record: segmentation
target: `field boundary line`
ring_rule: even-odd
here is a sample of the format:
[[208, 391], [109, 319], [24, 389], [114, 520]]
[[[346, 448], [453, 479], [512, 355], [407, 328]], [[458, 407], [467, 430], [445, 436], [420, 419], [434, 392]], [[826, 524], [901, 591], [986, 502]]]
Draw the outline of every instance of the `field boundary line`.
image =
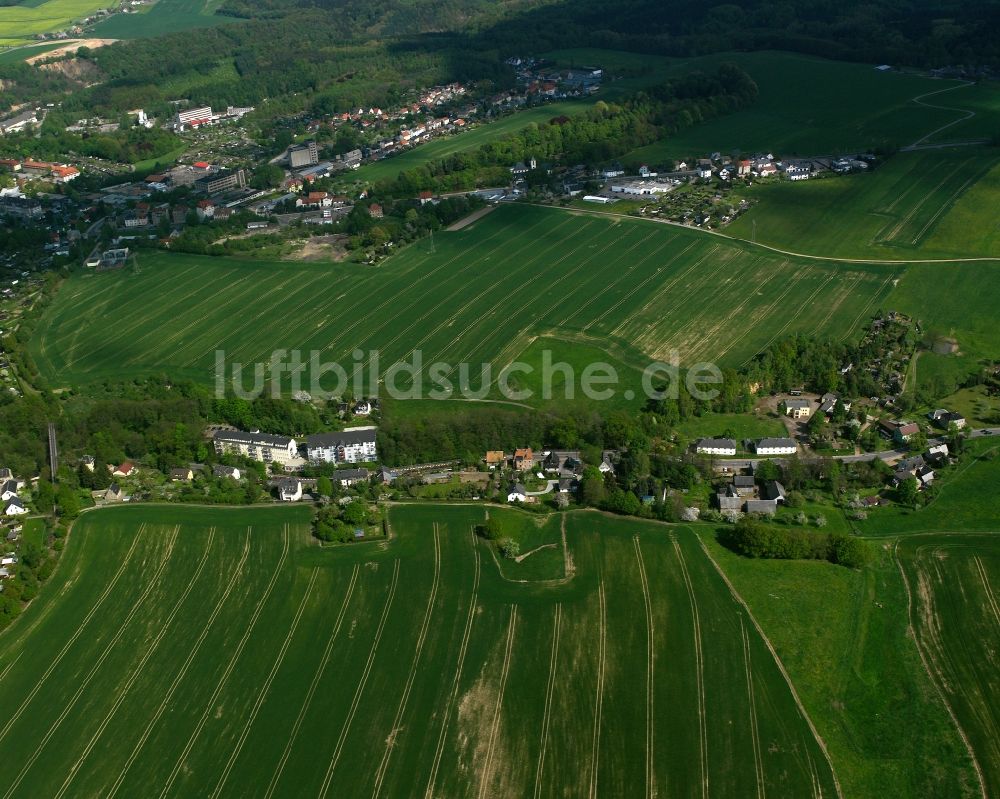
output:
[[143, 523], [136, 532], [132, 544], [117, 571], [96, 602], [81, 622], [74, 633], [63, 647], [15, 712], [5, 720], [6, 724], [0, 732], [0, 741], [4, 740], [9, 731], [24, 712], [27, 706], [39, 692], [49, 676], [56, 669], [68, 650], [83, 632], [106, 598], [110, 595], [131, 559], [139, 540], [145, 531], [147, 525]]
[[432, 585], [418, 637], [412, 663], [389, 735], [386, 742], [386, 747], [376, 773], [375, 784], [372, 795], [373, 799], [377, 799], [387, 771], [392, 751], [396, 742], [396, 736], [401, 724], [416, 677], [418, 667], [429, 629], [439, 585], [441, 566], [441, 554], [438, 522], [433, 522], [434, 557], [434, 573]]
[[484, 764], [478, 794], [478, 799], [487, 799], [492, 773], [492, 765], [495, 749], [496, 739], [499, 732], [500, 722], [503, 700], [508, 679], [513, 650], [517, 617], [517, 605], [513, 604], [511, 608], [507, 637], [501, 671], [500, 679]]
[[210, 797], [216, 797], [224, 786], [241, 751], [259, 712], [265, 701], [276, 676], [284, 660], [293, 637], [297, 630], [309, 598], [312, 593], [319, 572], [319, 568], [314, 568], [301, 601], [281, 647], [269, 673], [264, 682], [233, 750]]
[[988, 601], [995, 619], [1000, 626], [1000, 610], [989, 582], [987, 574], [978, 555], [974, 555], [973, 560], [979, 573]]
[[824, 740], [820, 735], [805, 707], [785, 667], [773, 645], [752, 613], [747, 603], [737, 591], [728, 577], [711, 554], [700, 536], [696, 536], [702, 550], [714, 568], [728, 588], [735, 601], [741, 606], [771, 655], [788, 688], [799, 711], [809, 728], [827, 763], [838, 799], [843, 799], [843, 791]]
[[434, 799], [433, 793], [449, 727], [451, 713], [459, 691], [462, 672], [478, 604], [478, 590], [481, 572], [481, 562], [474, 528], [471, 533], [475, 558], [474, 578], [469, 610], [458, 655], [454, 680], [446, 701], [440, 730], [430, 773], [425, 791], [425, 799]]
[[269, 783], [265, 797], [270, 799], [282, 774], [305, 717], [307, 713], [333, 650], [334, 642], [338, 636], [356, 585], [358, 575], [360, 571], [360, 565], [355, 564], [341, 607], [321, 658], [292, 728], [278, 764]]
[[[204, 711], [161, 791], [161, 799], [167, 796], [208, 719], [216, 702], [224, 689], [248, 641], [279, 578], [289, 550], [289, 533], [287, 523], [283, 529], [283, 549], [266, 587], [255, 607], [248, 624], [211, 696], [206, 704]], [[248, 536], [252, 532], [248, 529]]]
[[647, 799], [653, 799], [656, 793], [653, 762], [654, 750], [654, 727], [655, 657], [654, 622], [649, 587], [638, 535], [633, 535], [633, 543], [638, 565], [644, 603], [647, 631], [646, 725], [646, 791]]
[[980, 787], [980, 796], [984, 799], [988, 799], [985, 777], [970, 740], [947, 697], [943, 685], [944, 680], [936, 664], [932, 666], [930, 653], [926, 651], [913, 620], [913, 596], [910, 584], [898, 552], [900, 542], [897, 538], [892, 550], [893, 555], [902, 578], [907, 599], [907, 610], [908, 626], [925, 672], [944, 706], [965, 746], [978, 778]]
[[740, 620], [742, 647], [744, 659], [744, 672], [745, 673], [751, 736], [756, 778], [757, 799], [765, 799], [766, 793], [766, 783], [760, 743], [755, 694], [753, 682], [752, 657], [750, 643], [743, 618], [741, 613]]
[[226, 601], [239, 578], [250, 552], [250, 536], [248, 531], [244, 543], [244, 548], [239, 562], [233, 572], [227, 585], [195, 643], [153, 715], [148, 722], [111, 789], [104, 799], [113, 799], [117, 794], [129, 771], [152, 732], [153, 728], [159, 721], [197, 654]]
[[558, 650], [560, 635], [562, 608], [561, 603], [557, 603], [554, 610], [553, 631], [553, 638], [550, 657], [550, 664], [544, 704], [541, 736], [534, 788], [533, 799], [541, 799], [541, 782], [547, 750], [556, 675], [557, 675]]
[[149, 581], [120, 624], [114, 636], [104, 647], [73, 695], [38, 743], [29, 757], [24, 760], [20, 772], [4, 794], [2, 799], [8, 799], [18, 788], [48, 743], [74, 708], [116, 646], [125, 634], [126, 629], [139, 612], [140, 608], [156, 587], [164, 571], [172, 556], [179, 532], [179, 526], [175, 526], [159, 563]]
[[598, 588], [599, 610], [598, 674], [595, 694], [594, 717], [594, 728], [592, 738], [590, 780], [588, 796], [592, 799], [596, 799], [600, 742], [600, 728], [602, 716], [604, 687], [606, 664], [606, 602], [603, 578], [601, 578]]
[[699, 611], [696, 597], [684, 555], [676, 536], [672, 532], [670, 537], [681, 568], [682, 575], [686, 588], [692, 613], [696, 664], [696, 675], [698, 698], [698, 707], [701, 767], [702, 771], [702, 798], [707, 799], [709, 791], [707, 713], [704, 671], [704, 661]]
[[215, 535], [214, 526], [209, 532], [202, 557], [196, 569], [154, 641], [144, 654], [124, 687], [120, 690], [115, 702], [91, 738], [77, 762], [71, 767], [70, 772], [56, 794], [54, 799], [61, 799], [95, 745], [102, 735], [113, 717], [134, 685], [142, 675], [144, 667], [165, 636], [181, 607], [188, 597], [208, 562], [208, 557]]
[[322, 799], [326, 796], [336, 767], [342, 752], [373, 666], [376, 654], [393, 601], [397, 586], [400, 567], [400, 562], [397, 558], [394, 563], [393, 575], [388, 594], [379, 622], [370, 652], [342, 728], [333, 754], [320, 789], [318, 795]]
[[557, 206], [550, 206], [534, 203], [524, 203], [537, 207], [551, 208], [563, 211], [570, 210], [578, 214], [586, 214], [615, 217], [621, 219], [632, 219], [638, 222], [642, 222], [680, 228], [701, 236], [712, 236], [734, 244], [750, 248], [758, 248], [782, 255], [805, 259], [836, 263], [868, 265], [882, 265], [943, 264], [969, 262], [1000, 262], [1000, 256], [983, 256], [928, 259], [899, 259], [895, 260], [866, 258], [849, 258], [833, 256], [825, 256], [786, 250], [774, 246], [729, 235], [718, 231], [701, 228], [694, 228], [675, 222], [628, 216], [623, 214], [592, 209], [564, 209]]

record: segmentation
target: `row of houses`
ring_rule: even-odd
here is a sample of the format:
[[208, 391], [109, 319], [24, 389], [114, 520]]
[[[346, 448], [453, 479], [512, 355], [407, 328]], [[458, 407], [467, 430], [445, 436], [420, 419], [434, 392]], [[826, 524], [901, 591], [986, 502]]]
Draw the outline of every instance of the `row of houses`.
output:
[[63, 184], [68, 183], [81, 175], [78, 167], [69, 164], [37, 161], [30, 159], [6, 159], [0, 159], [0, 168], [6, 169], [15, 174], [18, 179], [45, 179], [55, 183]]
[[[796, 454], [798, 450], [796, 442], [790, 438], [773, 438], [765, 437], [749, 443], [749, 447], [755, 454], [763, 456], [792, 455]], [[737, 442], [730, 438], [704, 438], [695, 443], [695, 453], [713, 456], [735, 456], [737, 452]]]
[[3, 504], [3, 514], [7, 517], [13, 517], [25, 515], [28, 511], [23, 500], [18, 494], [27, 487], [26, 481], [15, 477], [10, 469], [0, 469], [0, 500]]
[[[582, 476], [585, 465], [580, 452], [576, 450], [547, 450], [536, 454], [531, 447], [516, 450], [510, 456], [502, 450], [490, 451], [486, 452], [483, 462], [489, 470], [511, 468], [516, 471], [532, 471], [536, 468], [544, 472], [569, 478]], [[614, 473], [614, 462], [619, 454], [613, 450], [604, 450], [598, 469], [603, 473]]]
[[229, 454], [279, 466], [286, 470], [301, 468], [307, 461], [314, 464], [351, 464], [377, 461], [376, 427], [372, 426], [348, 428], [342, 431], [309, 435], [304, 441], [305, 459], [302, 455], [299, 443], [292, 437], [254, 431], [218, 430], [213, 433], [213, 442], [217, 453], [221, 455]]

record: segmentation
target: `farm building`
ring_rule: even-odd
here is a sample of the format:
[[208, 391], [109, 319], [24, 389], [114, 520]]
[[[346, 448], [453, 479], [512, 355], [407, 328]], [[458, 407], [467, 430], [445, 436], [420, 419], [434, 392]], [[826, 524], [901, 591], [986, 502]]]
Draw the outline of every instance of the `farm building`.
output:
[[736, 443], [733, 439], [721, 438], [706, 438], [698, 441], [696, 445], [696, 453], [703, 454], [725, 456], [736, 456]]

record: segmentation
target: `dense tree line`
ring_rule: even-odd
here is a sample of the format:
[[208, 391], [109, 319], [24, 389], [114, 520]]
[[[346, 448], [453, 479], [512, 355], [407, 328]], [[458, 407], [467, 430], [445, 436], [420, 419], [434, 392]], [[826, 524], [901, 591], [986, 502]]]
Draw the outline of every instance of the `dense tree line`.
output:
[[754, 516], [745, 516], [738, 521], [732, 529], [722, 536], [722, 541], [735, 551], [747, 557], [769, 559], [800, 559], [825, 560], [851, 568], [860, 568], [874, 560], [875, 551], [872, 544], [859, 538], [840, 533], [830, 533], [801, 529], [776, 527]]

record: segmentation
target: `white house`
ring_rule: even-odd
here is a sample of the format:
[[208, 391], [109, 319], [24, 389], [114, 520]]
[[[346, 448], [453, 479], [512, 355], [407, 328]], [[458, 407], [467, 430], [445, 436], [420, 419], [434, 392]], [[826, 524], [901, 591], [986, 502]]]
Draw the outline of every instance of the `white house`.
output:
[[310, 435], [306, 440], [308, 458], [311, 463], [358, 463], [375, 461], [377, 457], [376, 438], [376, 428], [372, 426], [348, 428], [343, 431]]
[[347, 469], [343, 470], [339, 470], [333, 475], [333, 479], [339, 482], [340, 486], [346, 488], [361, 483], [367, 482], [370, 477], [370, 473], [364, 469]]
[[511, 503], [516, 502], [527, 502], [528, 496], [524, 484], [516, 483], [510, 486], [507, 497], [507, 501]]
[[28, 511], [22, 502], [18, 497], [14, 497], [6, 504], [4, 512], [6, 516], [16, 516], [26, 514]]
[[725, 438], [716, 438], [710, 439], [706, 438], [698, 441], [696, 445], [696, 453], [703, 454], [721, 456], [736, 456], [736, 444], [734, 440]]
[[17, 496], [17, 482], [14, 480], [6, 480], [0, 488], [0, 501], [6, 502]]
[[295, 502], [301, 500], [303, 494], [301, 481], [290, 478], [282, 480], [278, 483], [278, 492], [280, 500], [284, 502]]
[[797, 451], [797, 446], [794, 440], [790, 438], [763, 438], [756, 442], [754, 446], [755, 453], [759, 455], [794, 455]]
[[240, 468], [222, 465], [217, 465], [213, 467], [213, 476], [237, 480], [241, 480], [241, 473]]
[[762, 438], [753, 443], [753, 449], [756, 455], [770, 456], [781, 455], [792, 455], [796, 454], [798, 450], [796, 442], [790, 438]]

